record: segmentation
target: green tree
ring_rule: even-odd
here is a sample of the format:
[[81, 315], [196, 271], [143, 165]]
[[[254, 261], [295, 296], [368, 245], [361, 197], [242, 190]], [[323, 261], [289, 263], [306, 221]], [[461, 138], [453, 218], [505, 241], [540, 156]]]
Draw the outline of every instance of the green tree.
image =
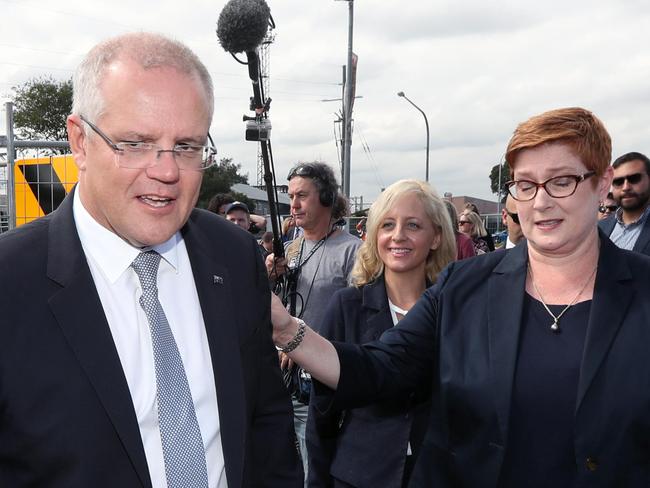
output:
[[234, 163], [232, 158], [222, 158], [219, 163], [211, 167], [204, 171], [203, 179], [197, 204], [197, 207], [206, 208], [211, 197], [218, 193], [233, 193], [235, 198], [247, 204], [252, 213], [254, 210], [255, 204], [243, 194], [231, 192], [230, 188], [234, 184], [239, 183], [248, 184], [248, 177], [239, 173], [242, 165]]
[[507, 195], [505, 191], [505, 183], [510, 180], [509, 168], [505, 162], [501, 166], [501, 181], [499, 181], [499, 163], [493, 166], [489, 175], [490, 181], [490, 186], [492, 193], [497, 194], [499, 198], [501, 198], [502, 203], [504, 202]]
[[32, 79], [19, 86], [11, 87], [14, 92], [13, 101], [15, 107], [14, 114], [14, 123], [16, 127], [16, 132], [19, 137], [27, 139], [41, 139], [63, 141], [67, 140], [66, 125], [66, 118], [71, 113], [72, 105], [72, 83], [71, 79], [64, 81], [57, 81], [50, 77], [41, 77]]

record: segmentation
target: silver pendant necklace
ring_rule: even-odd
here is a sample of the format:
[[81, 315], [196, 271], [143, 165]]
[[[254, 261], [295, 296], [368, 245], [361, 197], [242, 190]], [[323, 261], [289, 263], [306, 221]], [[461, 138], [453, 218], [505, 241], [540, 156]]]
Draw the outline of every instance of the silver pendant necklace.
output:
[[574, 298], [557, 316], [553, 314], [545, 302], [541, 293], [535, 283], [530, 263], [528, 263], [528, 268], [532, 284], [534, 289], [538, 295], [543, 306], [549, 315], [553, 318], [553, 322], [550, 327], [551, 331], [555, 333], [560, 333], [559, 320], [569, 308], [575, 304], [594, 276], [596, 272], [597, 268], [594, 269], [580, 290]]

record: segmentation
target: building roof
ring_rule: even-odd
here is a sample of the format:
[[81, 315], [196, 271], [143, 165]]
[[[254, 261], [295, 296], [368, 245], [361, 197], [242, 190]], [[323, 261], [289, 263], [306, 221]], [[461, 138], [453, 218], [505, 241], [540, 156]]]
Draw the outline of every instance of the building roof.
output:
[[466, 203], [472, 203], [476, 205], [481, 215], [491, 214], [495, 214], [499, 212], [499, 206], [497, 202], [493, 201], [485, 200], [480, 198], [468, 196], [452, 196], [451, 201], [454, 206], [459, 213], [463, 211]]
[[[268, 202], [267, 192], [251, 186], [246, 184], [237, 183], [231, 186], [231, 190], [235, 192], [244, 194], [253, 201]], [[290, 201], [286, 193], [277, 192], [278, 203], [283, 204], [290, 205]]]

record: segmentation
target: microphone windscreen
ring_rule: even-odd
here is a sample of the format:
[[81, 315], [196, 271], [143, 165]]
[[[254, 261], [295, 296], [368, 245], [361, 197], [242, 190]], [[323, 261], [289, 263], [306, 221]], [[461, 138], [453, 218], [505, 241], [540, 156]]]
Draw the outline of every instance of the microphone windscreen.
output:
[[217, 27], [217, 36], [222, 47], [228, 52], [235, 53], [253, 51], [260, 45], [267, 32], [269, 23], [270, 9], [264, 0], [230, 0], [224, 7], [219, 16]]

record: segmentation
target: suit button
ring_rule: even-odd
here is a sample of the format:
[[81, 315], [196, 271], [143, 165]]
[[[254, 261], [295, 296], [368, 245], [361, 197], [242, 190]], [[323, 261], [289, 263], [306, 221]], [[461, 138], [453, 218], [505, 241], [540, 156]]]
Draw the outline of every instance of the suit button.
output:
[[592, 457], [587, 457], [585, 464], [587, 469], [592, 472], [596, 471], [599, 465], [597, 459], [596, 459]]

